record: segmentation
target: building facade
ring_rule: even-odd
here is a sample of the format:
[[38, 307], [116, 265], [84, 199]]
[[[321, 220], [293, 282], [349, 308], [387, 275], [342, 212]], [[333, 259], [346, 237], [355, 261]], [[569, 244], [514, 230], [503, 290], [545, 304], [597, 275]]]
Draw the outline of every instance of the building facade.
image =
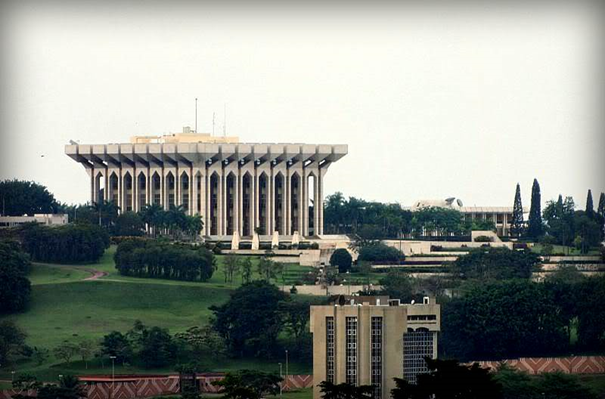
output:
[[424, 361], [425, 357], [437, 358], [437, 334], [440, 329], [440, 307], [426, 298], [423, 304], [400, 304], [399, 300], [391, 300], [387, 297], [341, 296], [330, 305], [311, 307], [310, 329], [313, 335], [313, 365], [314, 399], [322, 398], [319, 385], [324, 380], [335, 384], [346, 383], [357, 385], [373, 385], [375, 399], [390, 399], [390, 390], [396, 387], [393, 378], [404, 378], [411, 382], [416, 382], [416, 375], [428, 371]]
[[66, 225], [69, 219], [67, 214], [35, 214], [32, 216], [25, 215], [21, 216], [0, 216], [0, 228], [5, 227], [13, 227], [28, 223], [36, 223], [48, 226], [57, 226]]
[[204, 223], [203, 236], [251, 236], [257, 231], [262, 234], [292, 235], [296, 232], [304, 236], [323, 234], [323, 184], [329, 166], [347, 154], [347, 145], [332, 145], [240, 143], [237, 137], [213, 137], [208, 134], [193, 133], [186, 127], [182, 133], [160, 136], [140, 136], [131, 138], [131, 143], [96, 145], [72, 144], [65, 147], [66, 154], [84, 166], [90, 178], [90, 202], [113, 201], [122, 211], [138, 211], [148, 204], [156, 204], [166, 209], [179, 205], [190, 215], [200, 215]]

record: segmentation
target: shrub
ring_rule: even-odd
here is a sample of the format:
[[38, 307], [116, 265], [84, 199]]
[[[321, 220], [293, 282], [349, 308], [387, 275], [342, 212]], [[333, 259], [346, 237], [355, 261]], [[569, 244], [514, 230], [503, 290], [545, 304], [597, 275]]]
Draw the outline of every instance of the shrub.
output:
[[215, 268], [215, 259], [213, 253], [204, 247], [172, 244], [155, 240], [126, 240], [119, 244], [114, 257], [117, 271], [122, 275], [192, 281], [198, 280], [205, 281], [211, 277]]
[[485, 236], [479, 236], [474, 239], [475, 242], [482, 242], [486, 243], [493, 242], [493, 237]]
[[339, 273], [345, 273], [351, 269], [352, 262], [352, 258], [349, 252], [346, 249], [340, 248], [335, 250], [330, 259], [330, 265], [334, 267], [338, 267]]
[[386, 245], [380, 242], [372, 242], [374, 243], [367, 244], [360, 248], [359, 252], [358, 261], [380, 262], [383, 261], [398, 261], [404, 259], [404, 256], [400, 251], [395, 248]]
[[30, 282], [26, 276], [30, 269], [30, 264], [28, 256], [20, 250], [19, 245], [13, 241], [0, 241], [0, 314], [21, 311], [25, 309], [29, 300], [31, 289]]
[[110, 242], [109, 236], [106, 230], [98, 226], [89, 224], [71, 224], [55, 227], [51, 227], [34, 224], [26, 224], [21, 231], [23, 249], [28, 253], [34, 261], [54, 263], [72, 263], [97, 262], [109, 246]]

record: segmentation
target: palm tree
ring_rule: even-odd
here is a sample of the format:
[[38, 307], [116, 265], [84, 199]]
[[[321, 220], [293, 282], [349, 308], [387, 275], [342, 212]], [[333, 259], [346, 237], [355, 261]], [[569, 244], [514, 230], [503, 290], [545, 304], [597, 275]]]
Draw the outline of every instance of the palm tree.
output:
[[158, 204], [150, 204], [143, 207], [139, 212], [140, 215], [150, 231], [155, 238], [157, 227], [161, 225], [163, 214], [165, 212], [162, 207]]
[[103, 226], [103, 221], [105, 217], [106, 220], [105, 227], [107, 227], [113, 219], [117, 217], [118, 212], [120, 208], [111, 201], [99, 200], [101, 201], [93, 203], [90, 207], [92, 211], [98, 215], [98, 220], [99, 226]]

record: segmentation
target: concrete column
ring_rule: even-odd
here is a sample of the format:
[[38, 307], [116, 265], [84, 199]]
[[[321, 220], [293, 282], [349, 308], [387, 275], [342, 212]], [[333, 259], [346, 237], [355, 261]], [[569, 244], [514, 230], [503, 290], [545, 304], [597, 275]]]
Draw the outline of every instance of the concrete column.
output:
[[198, 204], [198, 199], [197, 197], [200, 190], [198, 188], [198, 177], [199, 177], [197, 172], [193, 172], [195, 173], [192, 173], [192, 180], [193, 184], [190, 186], [191, 192], [190, 204], [191, 212], [190, 214], [193, 215], [197, 214]]
[[192, 216], [196, 214], [197, 208], [192, 205], [194, 205], [194, 201], [197, 201], [197, 197], [196, 195], [194, 200], [194, 186], [195, 184], [195, 189], [197, 189], [197, 182], [195, 178], [194, 177], [193, 171], [193, 167], [189, 167], [189, 193], [188, 191], [189, 198], [189, 215]]
[[218, 220], [219, 218], [218, 227], [218, 235], [225, 235], [226, 215], [225, 211], [226, 207], [226, 195], [225, 172], [223, 166], [220, 171], [219, 180], [219, 185], [218, 208]]
[[86, 170], [89, 174], [90, 178], [90, 198], [91, 204], [95, 203], [97, 194], [96, 193], [96, 181], [95, 174], [96, 172], [94, 168], [90, 168]]
[[[238, 228], [237, 230], [241, 236], [239, 237], [243, 236], [243, 225], [244, 225], [243, 221], [244, 215], [243, 208], [244, 196], [245, 198], [243, 179], [242, 171], [241, 166], [238, 170], [238, 199], [239, 197], [238, 206]], [[249, 201], [249, 206], [251, 206], [251, 201]], [[250, 210], [251, 212], [251, 207]]]
[[302, 176], [302, 172], [301, 170], [301, 175], [299, 175], [298, 180], [298, 195], [297, 193], [298, 208], [297, 213], [298, 211], [298, 225], [294, 227], [296, 228], [299, 233], [299, 235], [302, 235], [303, 227], [303, 192], [302, 186], [303, 186]]
[[107, 167], [105, 168], [104, 177], [105, 183], [104, 188], [104, 198], [102, 198], [106, 201], [109, 201], [109, 171]]
[[323, 174], [321, 170], [320, 170], [318, 182], [318, 195], [317, 199], [318, 205], [318, 222], [319, 220], [318, 229], [318, 234], [323, 234], [323, 179]]
[[285, 205], [283, 215], [284, 213], [284, 221], [285, 229], [283, 234], [288, 235], [292, 234], [291, 228], [292, 224], [291, 217], [291, 173], [290, 168], [286, 165], [285, 181], [283, 193], [284, 197], [284, 203]]
[[258, 191], [257, 193], [258, 180], [256, 168], [253, 169], [251, 179], [250, 185], [251, 184], [250, 188], [251, 190], [250, 195], [251, 207], [250, 205], [251, 215], [251, 220], [250, 222], [251, 230], [250, 232], [253, 236], [255, 231], [259, 224], [258, 208]]
[[168, 202], [168, 186], [166, 176], [168, 172], [166, 168], [162, 168], [161, 184], [162, 196], [162, 205], [165, 211], [169, 209]]
[[210, 185], [211, 181], [210, 177], [207, 170], [207, 172], [204, 176], [202, 184], [204, 185], [204, 191], [203, 195], [205, 200], [204, 207], [204, 214], [205, 218], [204, 223], [204, 230], [206, 235], [210, 235], [210, 222], [211, 224], [210, 217], [211, 214], [210, 207], [211, 202], [210, 197], [211, 193], [211, 189]]
[[302, 228], [301, 235], [304, 237], [308, 236], [308, 181], [308, 177], [306, 169], [302, 169], [302, 180], [301, 185], [302, 201], [301, 205], [302, 213]]
[[120, 168], [118, 172], [118, 204], [117, 204], [120, 209], [120, 213], [124, 212], [123, 190], [123, 180], [122, 169]]
[[269, 177], [267, 180], [267, 202], [269, 210], [268, 215], [267, 234], [272, 235], [275, 229], [275, 211], [274, 196], [275, 198], [274, 191], [274, 171], [271, 165]]
[[132, 201], [132, 210], [137, 213], [138, 209], [139, 200], [138, 197], [138, 175], [136, 167], [133, 167], [133, 177], [131, 178], [132, 186], [132, 191], [131, 189], [132, 195], [131, 199]]
[[233, 207], [232, 211], [233, 217], [233, 233], [238, 232], [239, 234], [240, 225], [239, 221], [240, 217], [240, 210], [241, 206], [240, 202], [241, 200], [239, 192], [240, 180], [239, 174], [239, 170], [234, 174], [233, 189]]
[[146, 204], [148, 204], [148, 205], [152, 203], [152, 182], [153, 182], [151, 174], [151, 169], [147, 167], [146, 184]]
[[314, 176], [313, 183], [314, 199], [313, 218], [314, 230], [314, 234], [317, 235], [318, 233], [318, 226], [319, 222], [318, 213], [318, 200], [319, 192], [318, 185], [319, 187], [318, 180], [319, 180], [317, 176]]

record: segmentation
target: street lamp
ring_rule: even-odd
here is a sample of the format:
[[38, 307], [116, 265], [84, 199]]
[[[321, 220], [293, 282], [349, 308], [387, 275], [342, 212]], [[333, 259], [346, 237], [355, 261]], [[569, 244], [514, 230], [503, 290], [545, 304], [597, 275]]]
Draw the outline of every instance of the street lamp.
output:
[[111, 393], [111, 397], [115, 396], [114, 395], [115, 383], [115, 362], [116, 356], [110, 356], [110, 358], [112, 361], [112, 378]]
[[13, 371], [15, 370], [11, 371], [11, 381], [14, 382], [15, 371]]
[[286, 374], [285, 378], [286, 386], [287, 386], [288, 377], [289, 373], [289, 366], [288, 355], [288, 351], [286, 348], [285, 352], [286, 360], [286, 367], [285, 372]]
[[280, 361], [279, 366], [279, 374], [281, 379], [282, 377], [282, 381], [280, 383], [280, 399], [282, 398], [283, 386], [283, 375], [282, 368], [282, 364]]

